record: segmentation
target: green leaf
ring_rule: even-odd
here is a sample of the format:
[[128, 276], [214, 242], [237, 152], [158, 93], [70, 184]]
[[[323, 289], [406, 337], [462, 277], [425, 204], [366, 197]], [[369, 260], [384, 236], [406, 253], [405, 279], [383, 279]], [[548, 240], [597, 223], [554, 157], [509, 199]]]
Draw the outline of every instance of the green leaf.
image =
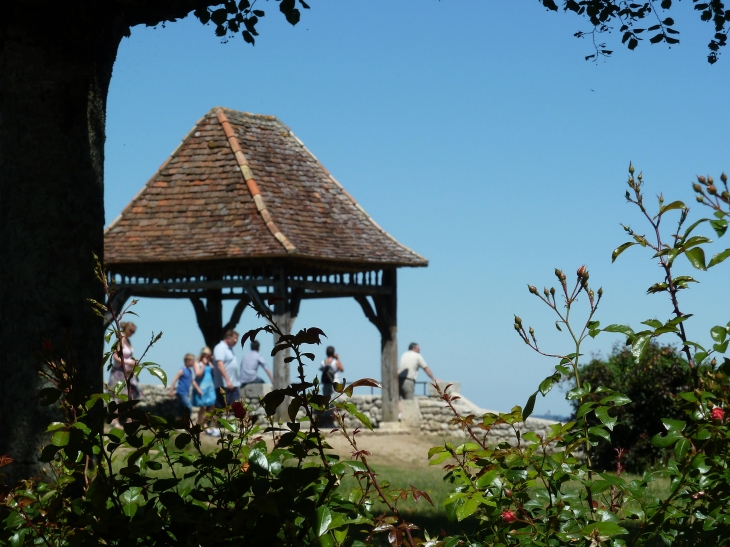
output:
[[533, 412], [537, 394], [538, 392], [536, 391], [529, 397], [527, 402], [522, 413], [523, 421], [527, 419]]
[[682, 438], [676, 443], [674, 450], [675, 458], [677, 462], [681, 462], [687, 454], [691, 446], [691, 442], [686, 438]]
[[[351, 460], [347, 460], [343, 462], [342, 462], [350, 467], [355, 471], [367, 472], [367, 468], [362, 462], [358, 461]], [[429, 459], [431, 455], [429, 453]], [[443, 447], [439, 447], [437, 448], [441, 448]]]
[[720, 353], [724, 353], [727, 351], [730, 340], [724, 340], [726, 341], [720, 344], [714, 344], [713, 348], [716, 352]]
[[70, 439], [70, 434], [68, 430], [61, 430], [54, 433], [52, 437], [52, 444], [58, 447], [62, 447], [67, 445]]
[[615, 249], [612, 254], [612, 262], [614, 262], [618, 256], [622, 253], [627, 249], [636, 244], [635, 242], [626, 242]]
[[681, 201], [675, 201], [661, 207], [660, 208], [658, 216], [663, 214], [668, 211], [680, 209], [687, 209], [686, 205]]
[[473, 514], [478, 508], [478, 500], [471, 498], [473, 499], [468, 499], [465, 503], [456, 509], [456, 516], [458, 521], [461, 521]]
[[687, 228], [684, 234], [683, 239], [686, 239], [695, 228], [702, 223], [707, 221], [710, 219], [700, 219], [691, 225]]
[[660, 328], [664, 326], [662, 322], [658, 320], [654, 319], [650, 319], [643, 322], [641, 323], [654, 328]]
[[714, 255], [711, 259], [707, 267], [712, 267], [722, 262], [730, 256], [730, 248], [722, 252]]
[[668, 288], [667, 284], [663, 282], [658, 282], [660, 283], [656, 283], [647, 289], [647, 294], [655, 294], [661, 292], [666, 291]]
[[653, 437], [651, 441], [652, 445], [661, 448], [668, 448], [680, 439], [683, 438], [680, 432], [676, 430], [671, 430], [665, 435], [658, 434]]
[[639, 363], [652, 337], [650, 333], [640, 334], [634, 337], [631, 346], [631, 352], [633, 356], [636, 363]]
[[692, 462], [691, 467], [698, 470], [702, 474], [708, 473], [711, 469], [711, 465], [708, 464], [706, 456], [703, 454], [699, 454]]
[[329, 509], [326, 505], [322, 505], [317, 509], [316, 514], [315, 522], [314, 531], [317, 537], [320, 537], [327, 532], [329, 526], [332, 521], [332, 517], [331, 513]]
[[630, 327], [626, 325], [612, 324], [602, 330], [605, 332], [609, 332], [625, 334], [627, 336], [631, 337], [635, 335], [634, 331]]
[[617, 393], [601, 399], [601, 404], [606, 404], [610, 402], [614, 402], [614, 406], [622, 406], [631, 403], [631, 399], [623, 394]]
[[697, 269], [704, 271], [706, 271], [707, 268], [705, 264], [705, 255], [703, 249], [699, 247], [695, 247], [685, 252], [685, 254], [692, 265]]
[[572, 400], [579, 399], [590, 393], [590, 390], [583, 386], [579, 388], [578, 387], [571, 389], [566, 395], [566, 400]]
[[608, 411], [608, 407], [602, 406], [595, 409], [595, 413], [597, 417], [608, 429], [612, 431], [614, 427], [617, 422], [617, 418], [609, 416]]
[[551, 376], [544, 379], [540, 384], [538, 389], [540, 393], [544, 396], [548, 394], [556, 383], [560, 381], [560, 374], [555, 374]]
[[673, 431], [682, 432], [686, 426], [686, 422], [681, 420], [667, 419], [661, 419], [661, 420], [665, 427], [669, 431]]
[[576, 413], [576, 417], [579, 418], [583, 417], [586, 414], [596, 406], [596, 403], [593, 401], [589, 401], [582, 404], [581, 404]]
[[182, 433], [176, 437], [174, 442], [176, 447], [181, 450], [191, 442], [192, 438], [188, 433]]
[[256, 448], [251, 450], [249, 454], [249, 464], [253, 467], [254, 471], [258, 472], [260, 474], [268, 474], [269, 470], [269, 464], [268, 460], [266, 456], [261, 450]]
[[364, 414], [358, 411], [356, 411], [351, 414], [356, 418], [366, 427], [371, 431], [373, 431], [373, 427], [368, 417]]
[[493, 469], [483, 474], [477, 479], [476, 484], [477, 488], [485, 488], [492, 485], [500, 469]]
[[715, 231], [718, 237], [722, 237], [726, 233], [728, 226], [728, 222], [722, 218], [718, 220], [711, 220], [710, 223], [712, 227]]
[[690, 250], [688, 249], [704, 244], [712, 242], [709, 238], [702, 236], [695, 236], [687, 240], [686, 240], [682, 246], [686, 250]]
[[149, 373], [156, 377], [161, 381], [164, 386], [167, 386], [167, 377], [165, 372], [160, 367], [156, 366], [150, 366], [145, 368]]
[[727, 329], [722, 326], [714, 326], [711, 330], [711, 336], [713, 340], [717, 343], [721, 343], [725, 341], [727, 334]]
[[688, 289], [688, 283], [700, 283], [690, 276], [679, 276], [673, 279], [673, 286], [679, 289]]
[[588, 429], [588, 433], [602, 438], [609, 442], [611, 441], [610, 433], [603, 428], [604, 427], [595, 426]]

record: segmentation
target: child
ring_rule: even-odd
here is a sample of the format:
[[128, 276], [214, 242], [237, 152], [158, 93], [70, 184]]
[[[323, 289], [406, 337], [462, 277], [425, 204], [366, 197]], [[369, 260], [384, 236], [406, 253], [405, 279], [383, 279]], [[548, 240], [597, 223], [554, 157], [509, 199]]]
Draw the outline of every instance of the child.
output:
[[[170, 394], [171, 398], [175, 394], [179, 404], [181, 415], [189, 417], [192, 412], [192, 405], [190, 399], [190, 391], [191, 385], [196, 392], [202, 395], [202, 391], [195, 380], [195, 375], [193, 369], [195, 362], [195, 356], [189, 353], [184, 356], [184, 366], [177, 373], [170, 387]], [[178, 388], [175, 390], [176, 384]]]

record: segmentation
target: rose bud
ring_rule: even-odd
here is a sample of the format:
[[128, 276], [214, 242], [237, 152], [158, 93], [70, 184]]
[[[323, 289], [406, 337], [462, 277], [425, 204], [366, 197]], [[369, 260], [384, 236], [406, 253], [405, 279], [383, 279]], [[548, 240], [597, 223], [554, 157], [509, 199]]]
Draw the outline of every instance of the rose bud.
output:
[[721, 180], [723, 183], [727, 183], [728, 178], [726, 174], [724, 173], [722, 173], [721, 176]]
[[522, 321], [520, 317], [515, 315], [515, 319], [514, 320], [516, 324], [521, 325]]
[[529, 285], [528, 284], [528, 288], [529, 292], [533, 294], [537, 294], [537, 289], [535, 286]]
[[702, 192], [702, 188], [699, 184], [695, 183], [694, 183], [692, 187], [695, 192], [700, 193]]
[[635, 171], [635, 170], [631, 162], [630, 161], [629, 171], [632, 175]]
[[708, 184], [712, 185], [713, 183], [714, 185], [714, 181], [713, 177], [709, 176], [708, 175], [707, 180]]
[[238, 401], [232, 403], [231, 408], [235, 417], [239, 419], [243, 419], [246, 415], [246, 410], [242, 403]]
[[708, 185], [707, 188], [707, 192], [711, 195], [715, 195], [717, 192], [717, 190], [715, 186], [713, 185]]
[[512, 497], [513, 493], [512, 490], [507, 488], [508, 489], [504, 489], [505, 496], [510, 497]]
[[502, 515], [502, 519], [508, 523], [511, 523], [518, 519], [514, 511], [508, 510], [503, 512], [502, 511], [501, 517]]
[[717, 421], [723, 421], [725, 413], [723, 409], [719, 407], [714, 407], [711, 412], [711, 416], [712, 420]]
[[704, 176], [697, 176], [698, 181], [702, 184], [705, 184], [706, 182], [706, 180]]

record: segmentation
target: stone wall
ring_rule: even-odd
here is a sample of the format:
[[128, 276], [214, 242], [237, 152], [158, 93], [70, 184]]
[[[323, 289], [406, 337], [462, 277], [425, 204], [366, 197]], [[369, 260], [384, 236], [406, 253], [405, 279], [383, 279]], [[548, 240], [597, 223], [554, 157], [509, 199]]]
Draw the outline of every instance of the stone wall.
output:
[[[465, 437], [466, 433], [448, 422], [454, 417], [452, 412], [444, 402], [437, 397], [433, 389], [430, 396], [420, 396], [410, 401], [402, 401], [401, 409], [402, 417], [401, 424], [403, 433], [416, 433], [452, 437]], [[169, 397], [169, 390], [160, 385], [142, 385], [143, 396], [139, 408], [161, 415], [175, 414], [178, 410], [175, 398]], [[358, 411], [368, 417], [376, 431], [381, 427], [382, 413], [381, 397], [377, 395], [355, 395], [348, 400], [357, 406]], [[271, 391], [271, 384], [252, 384], [245, 387], [242, 394], [245, 401], [253, 410], [255, 414], [263, 416], [263, 409], [260, 405], [259, 398]], [[495, 412], [478, 407], [461, 395], [453, 404], [462, 416], [471, 415], [480, 416], [488, 412]], [[544, 436], [546, 428], [557, 422], [543, 419], [529, 418], [519, 425], [521, 432], [532, 431]], [[493, 427], [490, 437], [495, 443], [503, 441], [514, 443], [516, 439], [513, 429], [505, 424]], [[351, 428], [360, 426], [360, 422], [352, 417], [348, 417], [345, 424]], [[454, 395], [458, 393], [460, 386], [455, 383], [450, 390]], [[388, 431], [394, 431], [391, 426]], [[303, 413], [300, 409], [300, 418]]]

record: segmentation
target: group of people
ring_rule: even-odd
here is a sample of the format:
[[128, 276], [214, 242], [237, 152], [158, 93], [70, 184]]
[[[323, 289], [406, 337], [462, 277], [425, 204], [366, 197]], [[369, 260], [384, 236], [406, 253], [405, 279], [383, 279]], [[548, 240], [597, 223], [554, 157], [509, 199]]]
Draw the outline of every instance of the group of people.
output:
[[[255, 340], [251, 341], [250, 350], [243, 356], [240, 365], [233, 351], [239, 337], [235, 330], [226, 330], [222, 339], [212, 350], [206, 346], [200, 352], [197, 358], [191, 352], [184, 356], [184, 365], [176, 374], [170, 386], [170, 396], [175, 396], [178, 402], [180, 415], [191, 415], [194, 407], [199, 407], [198, 424], [204, 424], [206, 413], [215, 407], [221, 408], [241, 399], [241, 390], [248, 384], [265, 382], [258, 376], [259, 368], [264, 370], [273, 385], [273, 377], [259, 351], [261, 345]], [[108, 385], [113, 388], [120, 381], [126, 382], [123, 391], [133, 399], [139, 399], [141, 395], [138, 381], [133, 372], [136, 364], [130, 339], [136, 331], [136, 325], [130, 321], [121, 324], [120, 348], [112, 354], [112, 367]], [[415, 383], [419, 369], [423, 370], [433, 382], [437, 381], [420, 353], [420, 345], [414, 342], [401, 357], [398, 372], [400, 398], [407, 400], [415, 398]], [[333, 346], [327, 346], [326, 357], [320, 364], [320, 382], [323, 396], [331, 396], [334, 391], [333, 384], [341, 381], [341, 374], [345, 369]], [[209, 426], [206, 430], [209, 435], [220, 436], [219, 429]], [[115, 419], [111, 426], [122, 427]]]
[[[184, 365], [177, 373], [170, 386], [170, 395], [177, 397], [180, 415], [192, 414], [193, 406], [199, 407], [198, 424], [204, 424], [206, 413], [214, 407], [223, 408], [241, 399], [241, 391], [246, 385], [265, 382], [258, 375], [258, 369], [262, 367], [273, 384], [273, 377], [259, 351], [260, 343], [254, 340], [250, 343], [250, 351], [243, 355], [240, 365], [233, 351], [239, 337], [235, 330], [226, 330], [221, 341], [211, 350], [207, 347], [203, 348], [197, 360], [193, 354], [186, 354], [184, 361]], [[209, 435], [220, 436], [218, 428], [210, 427], [205, 430]]]

